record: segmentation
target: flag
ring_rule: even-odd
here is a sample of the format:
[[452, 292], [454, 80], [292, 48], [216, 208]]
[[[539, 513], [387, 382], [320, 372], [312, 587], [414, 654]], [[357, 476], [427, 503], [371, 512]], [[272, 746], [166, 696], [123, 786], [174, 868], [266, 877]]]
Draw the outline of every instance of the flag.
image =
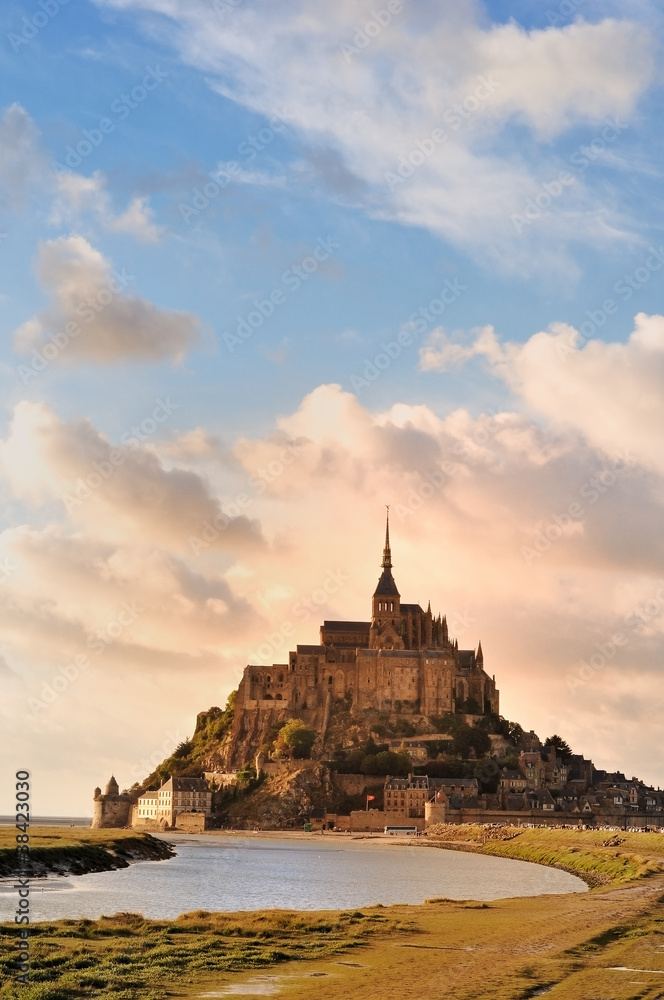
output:
[[367, 795], [367, 801], [370, 801], [375, 799], [375, 796], [373, 795]]

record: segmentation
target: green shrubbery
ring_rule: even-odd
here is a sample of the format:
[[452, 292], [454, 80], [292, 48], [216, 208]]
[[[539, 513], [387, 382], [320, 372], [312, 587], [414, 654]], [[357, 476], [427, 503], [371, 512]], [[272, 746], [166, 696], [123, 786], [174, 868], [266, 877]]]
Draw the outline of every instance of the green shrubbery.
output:
[[236, 691], [229, 695], [225, 709], [214, 706], [197, 716], [196, 728], [192, 737], [180, 743], [169, 757], [164, 760], [140, 785], [134, 786], [133, 790], [138, 792], [158, 789], [170, 776], [201, 777], [203, 773], [202, 761], [212, 748], [230, 729], [234, 716]]

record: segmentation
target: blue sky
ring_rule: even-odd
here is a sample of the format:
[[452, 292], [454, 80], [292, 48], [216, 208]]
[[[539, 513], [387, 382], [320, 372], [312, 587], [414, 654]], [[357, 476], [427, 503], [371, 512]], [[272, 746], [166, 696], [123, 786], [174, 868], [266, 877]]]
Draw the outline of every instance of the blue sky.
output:
[[[58, 744], [55, 706], [45, 719], [26, 700], [76, 648], [96, 619], [113, 613], [111, 594], [96, 607], [83, 573], [56, 609], [34, 583], [51, 558], [88, 566], [97, 583], [122, 566], [127, 591], [140, 585], [148, 565], [168, 565], [190, 581], [174, 646], [156, 638], [168, 585], [145, 595], [151, 625], [112, 652], [156, 702], [158, 718], [131, 747], [102, 745], [84, 720], [93, 759], [122, 772], [169, 727], [186, 729], [214, 682], [222, 700], [254, 640], [288, 614], [289, 603], [330, 558], [315, 529], [339, 511], [340, 550], [350, 562], [389, 492], [443, 459], [490, 416], [499, 412], [515, 431], [504, 453], [483, 454], [475, 499], [441, 495], [403, 529], [414, 581], [428, 573], [441, 600], [476, 603], [512, 692], [512, 715], [532, 707], [521, 685], [540, 635], [541, 684], [579, 660], [585, 644], [551, 653], [551, 635], [600, 635], [651, 590], [660, 570], [650, 557], [638, 564], [623, 553], [626, 522], [633, 553], [650, 548], [640, 532], [657, 510], [662, 457], [646, 432], [660, 417], [662, 261], [650, 249], [662, 247], [660, 13], [655, 4], [610, 2], [395, 4], [386, 24], [350, 1], [325, 11], [309, 0], [272, 7], [264, 1], [114, 0], [9, 3], [0, 10], [0, 233], [0, 269], [4, 543], [19, 567], [4, 588], [8, 623], [19, 609], [41, 638], [31, 646], [8, 626], [3, 651], [11, 703], [28, 714], [38, 762]], [[185, 522], [189, 504], [229, 504], [269, 450], [297, 432], [315, 451], [303, 473], [255, 498], [249, 516], [266, 549], [223, 548], [202, 566], [168, 526], [158, 538], [140, 528], [161, 482], [160, 503]], [[635, 455], [629, 479], [609, 495], [604, 513], [576, 533], [598, 544], [560, 554], [537, 586], [515, 568], [504, 531], [527, 540], [576, 494], [585, 477], [631, 447]], [[104, 486], [82, 512], [63, 511], [62, 495], [107, 444], [116, 444], [165, 397], [175, 404], [166, 421], [131, 453], [138, 479], [114, 497]], [[568, 722], [588, 753], [611, 755], [609, 732], [623, 711], [634, 724], [633, 767], [646, 766], [637, 731], [645, 703], [607, 694], [605, 733], [587, 733], [598, 685]], [[29, 366], [86, 299], [106, 288], [113, 270], [131, 277], [89, 325], [39, 372]], [[512, 645], [499, 590], [485, 583], [490, 576], [510, 579], [511, 609], [528, 605], [533, 634]], [[195, 618], [218, 591], [242, 621], [201, 640]], [[659, 624], [639, 639], [640, 685], [655, 669]], [[158, 682], [177, 649], [187, 649], [189, 688]], [[100, 672], [66, 709], [82, 719], [109, 677]], [[532, 722], [554, 729], [569, 691], [562, 687]], [[357, 577], [344, 605], [321, 610], [357, 617], [366, 585]], [[404, 331], [410, 342], [372, 378], [365, 372]], [[459, 550], [427, 566], [427, 552], [453, 536]], [[352, 451], [371, 422], [373, 439], [393, 427], [385, 442]], [[584, 595], [583, 620], [563, 614], [578, 587]], [[459, 567], [478, 559], [479, 591]], [[240, 343], [237, 326], [254, 314], [255, 331]], [[100, 727], [112, 728], [117, 705], [111, 700]], [[89, 773], [71, 799], [83, 809]], [[444, 310], [432, 305], [446, 288]]]

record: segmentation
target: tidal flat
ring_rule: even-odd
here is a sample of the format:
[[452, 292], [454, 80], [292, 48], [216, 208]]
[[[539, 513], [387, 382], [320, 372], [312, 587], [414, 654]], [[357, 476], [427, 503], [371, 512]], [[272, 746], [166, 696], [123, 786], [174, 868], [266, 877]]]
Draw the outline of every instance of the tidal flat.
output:
[[98, 920], [61, 920], [31, 926], [32, 972], [30, 986], [16, 985], [12, 961], [19, 928], [5, 923], [0, 938], [1, 998], [8, 1000], [65, 1000], [87, 997], [158, 1000], [170, 997], [279, 996], [309, 1000], [325, 995], [330, 1000], [434, 1000], [438, 998], [520, 1000], [547, 994], [554, 1000], [655, 1000], [664, 994], [664, 836], [568, 830], [527, 830], [510, 837], [505, 829], [486, 842], [487, 831], [480, 828], [439, 829], [440, 845], [484, 851], [517, 857], [538, 853], [555, 866], [577, 858], [590, 875], [593, 861], [604, 882], [587, 892], [489, 901], [433, 899], [421, 906], [371, 906], [352, 911], [222, 913], [194, 912], [172, 920], [146, 920], [138, 914], [118, 914]]

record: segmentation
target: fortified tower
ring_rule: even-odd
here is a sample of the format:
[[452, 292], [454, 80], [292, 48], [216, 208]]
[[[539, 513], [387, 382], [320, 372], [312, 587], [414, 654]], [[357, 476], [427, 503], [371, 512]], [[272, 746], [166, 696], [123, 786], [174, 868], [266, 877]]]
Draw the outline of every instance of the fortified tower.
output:
[[120, 794], [119, 786], [114, 776], [110, 777], [103, 795], [99, 787], [95, 788], [93, 810], [92, 828], [119, 828], [129, 826], [131, 810], [134, 800], [132, 796], [127, 794]]

